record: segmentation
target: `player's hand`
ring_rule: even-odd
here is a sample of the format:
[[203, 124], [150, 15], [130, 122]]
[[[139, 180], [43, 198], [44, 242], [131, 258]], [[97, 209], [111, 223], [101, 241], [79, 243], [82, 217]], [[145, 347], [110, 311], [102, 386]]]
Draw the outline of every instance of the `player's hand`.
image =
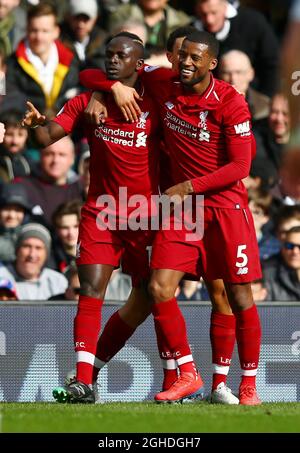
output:
[[107, 118], [108, 114], [107, 109], [103, 101], [103, 94], [99, 92], [93, 92], [93, 93], [90, 99], [89, 103], [84, 112], [84, 117], [86, 121], [90, 124], [94, 125], [98, 125], [102, 123], [105, 123], [105, 119]]
[[172, 198], [174, 197], [175, 205], [176, 203], [176, 199], [181, 200], [181, 203], [186, 197], [186, 196], [194, 192], [194, 190], [191, 181], [186, 181], [173, 186], [169, 188], [165, 191], [165, 194]]
[[5, 132], [5, 127], [3, 123], [0, 123], [0, 143], [2, 143], [4, 138]]
[[23, 125], [21, 126], [26, 126], [30, 128], [32, 128], [45, 125], [46, 117], [46, 116], [41, 114], [35, 107], [31, 102], [27, 101], [26, 103], [28, 108], [23, 119], [21, 123]]
[[111, 89], [116, 103], [121, 110], [126, 121], [134, 122], [138, 121], [141, 114], [142, 113], [136, 101], [142, 99], [135, 89], [124, 85], [120, 82], [116, 82]]

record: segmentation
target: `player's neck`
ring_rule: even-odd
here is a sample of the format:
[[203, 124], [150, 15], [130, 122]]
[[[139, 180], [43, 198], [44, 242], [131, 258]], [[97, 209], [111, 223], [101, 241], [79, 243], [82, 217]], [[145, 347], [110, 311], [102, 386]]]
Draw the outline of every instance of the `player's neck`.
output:
[[188, 86], [190, 85], [184, 85], [184, 89], [187, 94], [194, 94], [201, 95], [206, 91], [209, 86], [211, 82], [211, 77], [209, 72], [205, 78], [194, 85]]
[[134, 73], [132, 76], [126, 79], [123, 79], [119, 81], [124, 85], [132, 88], [136, 88], [137, 84], [139, 83], [138, 74], [139, 73]]

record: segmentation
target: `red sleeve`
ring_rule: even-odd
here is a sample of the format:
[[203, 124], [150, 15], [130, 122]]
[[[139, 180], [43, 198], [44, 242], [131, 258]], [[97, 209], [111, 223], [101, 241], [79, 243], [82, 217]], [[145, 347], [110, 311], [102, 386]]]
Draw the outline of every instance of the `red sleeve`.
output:
[[[87, 69], [80, 72], [79, 77], [80, 83], [86, 88], [91, 90], [106, 91], [110, 91], [112, 86], [117, 82], [114, 80], [108, 80], [105, 73], [101, 70], [97, 69]], [[167, 68], [163, 68], [156, 66], [150, 66], [144, 65], [138, 72], [141, 79], [145, 86], [150, 92], [155, 89], [153, 84], [158, 82], [162, 83], [166, 81], [174, 78], [178, 78], [178, 74]]]
[[70, 134], [73, 130], [82, 113], [88, 104], [91, 93], [83, 93], [68, 101], [58, 113], [53, 120], [55, 122], [58, 124], [65, 130], [66, 134]]
[[251, 127], [250, 114], [247, 104], [242, 95], [236, 93], [232, 96], [232, 90], [229, 94], [222, 102], [222, 112], [221, 123], [223, 127], [223, 132], [225, 136], [228, 163], [214, 172], [202, 177], [192, 179], [193, 188], [196, 193], [202, 193], [219, 190], [240, 180], [249, 175], [253, 150], [253, 141]]
[[80, 72], [79, 77], [80, 83], [86, 88], [96, 91], [110, 91], [112, 86], [117, 82], [114, 80], [108, 80], [106, 76], [105, 72], [99, 69], [87, 69]]

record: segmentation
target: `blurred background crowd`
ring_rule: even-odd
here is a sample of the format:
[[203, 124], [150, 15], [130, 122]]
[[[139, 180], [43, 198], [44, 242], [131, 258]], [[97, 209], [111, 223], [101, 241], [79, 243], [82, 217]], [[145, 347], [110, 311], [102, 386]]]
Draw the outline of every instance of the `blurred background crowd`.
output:
[[[216, 76], [235, 86], [248, 100], [258, 150], [252, 164], [250, 175], [244, 182], [249, 192], [249, 205], [253, 214], [263, 270], [263, 279], [253, 283], [254, 300], [300, 301], [300, 151], [291, 147], [291, 121], [290, 100], [280, 83], [279, 63], [288, 24], [294, 19], [300, 21], [300, 12], [288, 0], [244, 1], [208, 0], [61, 0], [57, 1], [29, 0], [0, 0], [0, 119], [6, 130], [0, 149], [0, 300], [73, 300], [79, 297], [79, 284], [75, 261], [80, 210], [86, 196], [89, 184], [89, 148], [81, 130], [46, 148], [38, 149], [33, 133], [20, 125], [28, 99], [50, 119], [60, 110], [66, 101], [82, 91], [78, 78], [80, 70], [87, 68], [104, 68], [105, 44], [110, 37], [123, 30], [138, 34], [146, 45], [146, 63], [171, 67], [165, 52], [175, 50], [167, 48], [169, 34], [179, 27], [189, 25], [213, 33], [220, 42], [220, 53]], [[106, 299], [126, 300], [131, 288], [130, 278], [117, 269], [111, 279]], [[208, 295], [203, 282], [183, 281], [178, 291], [178, 300], [208, 300]]]

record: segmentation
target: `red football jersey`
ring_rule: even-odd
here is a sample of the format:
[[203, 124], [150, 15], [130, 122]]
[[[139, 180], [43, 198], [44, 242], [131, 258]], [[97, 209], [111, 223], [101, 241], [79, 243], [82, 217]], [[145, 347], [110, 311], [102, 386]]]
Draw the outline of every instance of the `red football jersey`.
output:
[[94, 126], [87, 124], [84, 120], [83, 113], [90, 100], [91, 93], [84, 93], [67, 102], [54, 121], [64, 128], [65, 132], [69, 134], [77, 127], [83, 127], [89, 144], [91, 154], [90, 161], [90, 185], [86, 204], [92, 209], [96, 207], [97, 199], [100, 195], [112, 195], [117, 202], [120, 187], [126, 187], [128, 197], [137, 194], [142, 195], [148, 199], [153, 193], [158, 194], [158, 184], [159, 142], [161, 138], [159, 131], [159, 121], [157, 109], [149, 96], [145, 95], [139, 104], [142, 111], [139, 121], [135, 123], [130, 123], [125, 121], [122, 114], [116, 105], [110, 93], [105, 94], [105, 102], [109, 113], [104, 125]]
[[[158, 102], [160, 106], [164, 132], [164, 140], [169, 152], [172, 169], [172, 178], [175, 184], [187, 180], [191, 180], [196, 193], [205, 194], [205, 205], [226, 208], [247, 207], [247, 192], [241, 180], [249, 174], [251, 158], [255, 151], [255, 144], [251, 130], [251, 116], [245, 98], [233, 87], [227, 83], [216, 79], [211, 75], [210, 85], [202, 95], [186, 93], [177, 76], [173, 71], [166, 69], [146, 66], [140, 74], [146, 89]], [[114, 82], [107, 80], [99, 70], [86, 70], [81, 74], [81, 79], [88, 88], [108, 90]]]
[[[167, 70], [145, 67], [144, 71], [141, 76], [147, 92], [155, 95], [160, 105], [164, 131], [164, 139], [170, 153], [172, 168], [172, 176], [175, 183], [191, 180], [196, 193], [204, 194], [206, 206], [227, 208], [244, 207], [248, 206], [247, 197], [247, 192], [241, 180], [249, 174], [253, 142], [251, 128], [251, 116], [245, 99], [236, 89], [227, 83], [216, 79], [211, 75], [210, 85], [202, 95], [186, 93], [182, 84], [174, 77], [174, 73]], [[169, 72], [169, 81], [165, 78]]]

